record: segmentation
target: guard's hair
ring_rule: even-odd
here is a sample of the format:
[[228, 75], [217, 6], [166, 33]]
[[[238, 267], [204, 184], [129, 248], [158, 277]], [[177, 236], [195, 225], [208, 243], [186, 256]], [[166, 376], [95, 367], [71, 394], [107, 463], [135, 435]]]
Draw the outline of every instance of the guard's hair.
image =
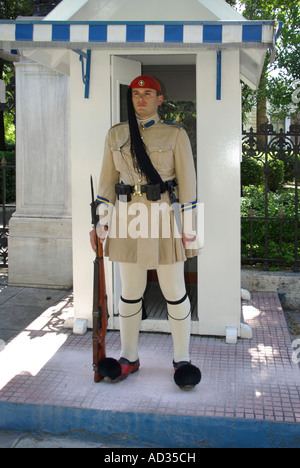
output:
[[142, 139], [140, 133], [135, 112], [132, 100], [132, 89], [129, 87], [127, 95], [128, 120], [130, 132], [130, 136], [131, 154], [138, 167], [149, 183], [161, 185], [162, 192], [165, 191], [165, 185], [159, 174], [153, 166], [151, 161], [147, 153], [146, 148]]

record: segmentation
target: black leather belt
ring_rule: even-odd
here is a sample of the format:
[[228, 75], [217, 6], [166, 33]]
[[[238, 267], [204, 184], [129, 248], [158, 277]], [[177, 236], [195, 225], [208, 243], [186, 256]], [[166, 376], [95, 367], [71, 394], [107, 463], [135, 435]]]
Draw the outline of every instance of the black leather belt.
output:
[[121, 183], [115, 185], [115, 191], [117, 195], [119, 200], [127, 202], [131, 201], [132, 196], [136, 195], [139, 196], [146, 194], [147, 199], [151, 201], [157, 201], [161, 199], [161, 194], [168, 190], [173, 192], [175, 187], [178, 185], [176, 179], [175, 179], [165, 182], [165, 191], [162, 191], [160, 184], [137, 184], [133, 186]]

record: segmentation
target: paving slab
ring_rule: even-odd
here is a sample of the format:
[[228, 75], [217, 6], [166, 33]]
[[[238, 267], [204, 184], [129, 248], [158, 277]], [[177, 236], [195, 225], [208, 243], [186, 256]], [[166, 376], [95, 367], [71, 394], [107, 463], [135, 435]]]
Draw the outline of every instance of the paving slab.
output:
[[[64, 298], [46, 309], [7, 343], [4, 350], [0, 352], [0, 428], [7, 430], [35, 432], [61, 438], [80, 433], [86, 436], [95, 435], [107, 444], [121, 444], [130, 447], [300, 447], [300, 373], [299, 368], [300, 354], [295, 349], [277, 293], [252, 293], [252, 301], [243, 303], [243, 319], [253, 330], [253, 340], [238, 340], [237, 344], [226, 345], [225, 339], [218, 337], [192, 336], [190, 349], [192, 362], [200, 367], [202, 374], [202, 382], [192, 392], [182, 392], [173, 382], [172, 355], [172, 340], [169, 334], [141, 333], [139, 343], [141, 367], [139, 372], [116, 384], [94, 383], [92, 369], [92, 334], [90, 330], [83, 336], [73, 335], [71, 330], [64, 329], [64, 319], [72, 309], [72, 293], [66, 293]], [[118, 331], [109, 331], [107, 335], [107, 354], [118, 359], [120, 351], [120, 339]], [[13, 299], [17, 311], [18, 302]], [[45, 300], [42, 293], [41, 304]]]

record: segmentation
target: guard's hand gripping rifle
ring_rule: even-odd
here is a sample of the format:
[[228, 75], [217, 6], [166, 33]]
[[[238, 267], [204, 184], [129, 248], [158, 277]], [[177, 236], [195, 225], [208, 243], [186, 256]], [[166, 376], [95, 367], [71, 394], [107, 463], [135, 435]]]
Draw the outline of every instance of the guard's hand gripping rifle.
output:
[[97, 203], [94, 198], [93, 180], [91, 175], [91, 189], [92, 201], [91, 206], [92, 222], [95, 231], [96, 251], [96, 257], [94, 261], [94, 273], [93, 296], [93, 358], [94, 382], [100, 382], [103, 378], [98, 371], [99, 362], [106, 358], [105, 339], [107, 328], [108, 315], [104, 265], [103, 260], [103, 247], [97, 235], [96, 228], [98, 222], [97, 209]]

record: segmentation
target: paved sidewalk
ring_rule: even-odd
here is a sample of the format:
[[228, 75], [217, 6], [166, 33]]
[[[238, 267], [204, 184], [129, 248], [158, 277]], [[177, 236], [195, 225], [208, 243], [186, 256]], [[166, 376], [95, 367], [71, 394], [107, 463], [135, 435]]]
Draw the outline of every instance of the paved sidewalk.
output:
[[[0, 429], [50, 435], [53, 444], [55, 436], [66, 437], [82, 434], [86, 436], [96, 435], [99, 440], [94, 442], [104, 446], [145, 447], [208, 447], [271, 446], [300, 447], [300, 375], [297, 350], [292, 341], [278, 297], [273, 293], [253, 293], [251, 302], [243, 304], [244, 321], [253, 328], [253, 340], [238, 340], [237, 345], [226, 345], [224, 338], [191, 336], [191, 355], [193, 363], [200, 367], [203, 375], [201, 383], [191, 392], [183, 392], [174, 385], [172, 365], [172, 342], [170, 334], [140, 333], [140, 371], [122, 382], [112, 385], [104, 382], [97, 384], [93, 383], [92, 362], [92, 337], [90, 331], [83, 336], [76, 336], [62, 325], [72, 312], [72, 293], [64, 291], [36, 290], [24, 288], [11, 288], [0, 284], [0, 338], [6, 340], [6, 347], [0, 354]], [[120, 347], [119, 332], [110, 331], [107, 336], [107, 350], [109, 356], [118, 358]]]

